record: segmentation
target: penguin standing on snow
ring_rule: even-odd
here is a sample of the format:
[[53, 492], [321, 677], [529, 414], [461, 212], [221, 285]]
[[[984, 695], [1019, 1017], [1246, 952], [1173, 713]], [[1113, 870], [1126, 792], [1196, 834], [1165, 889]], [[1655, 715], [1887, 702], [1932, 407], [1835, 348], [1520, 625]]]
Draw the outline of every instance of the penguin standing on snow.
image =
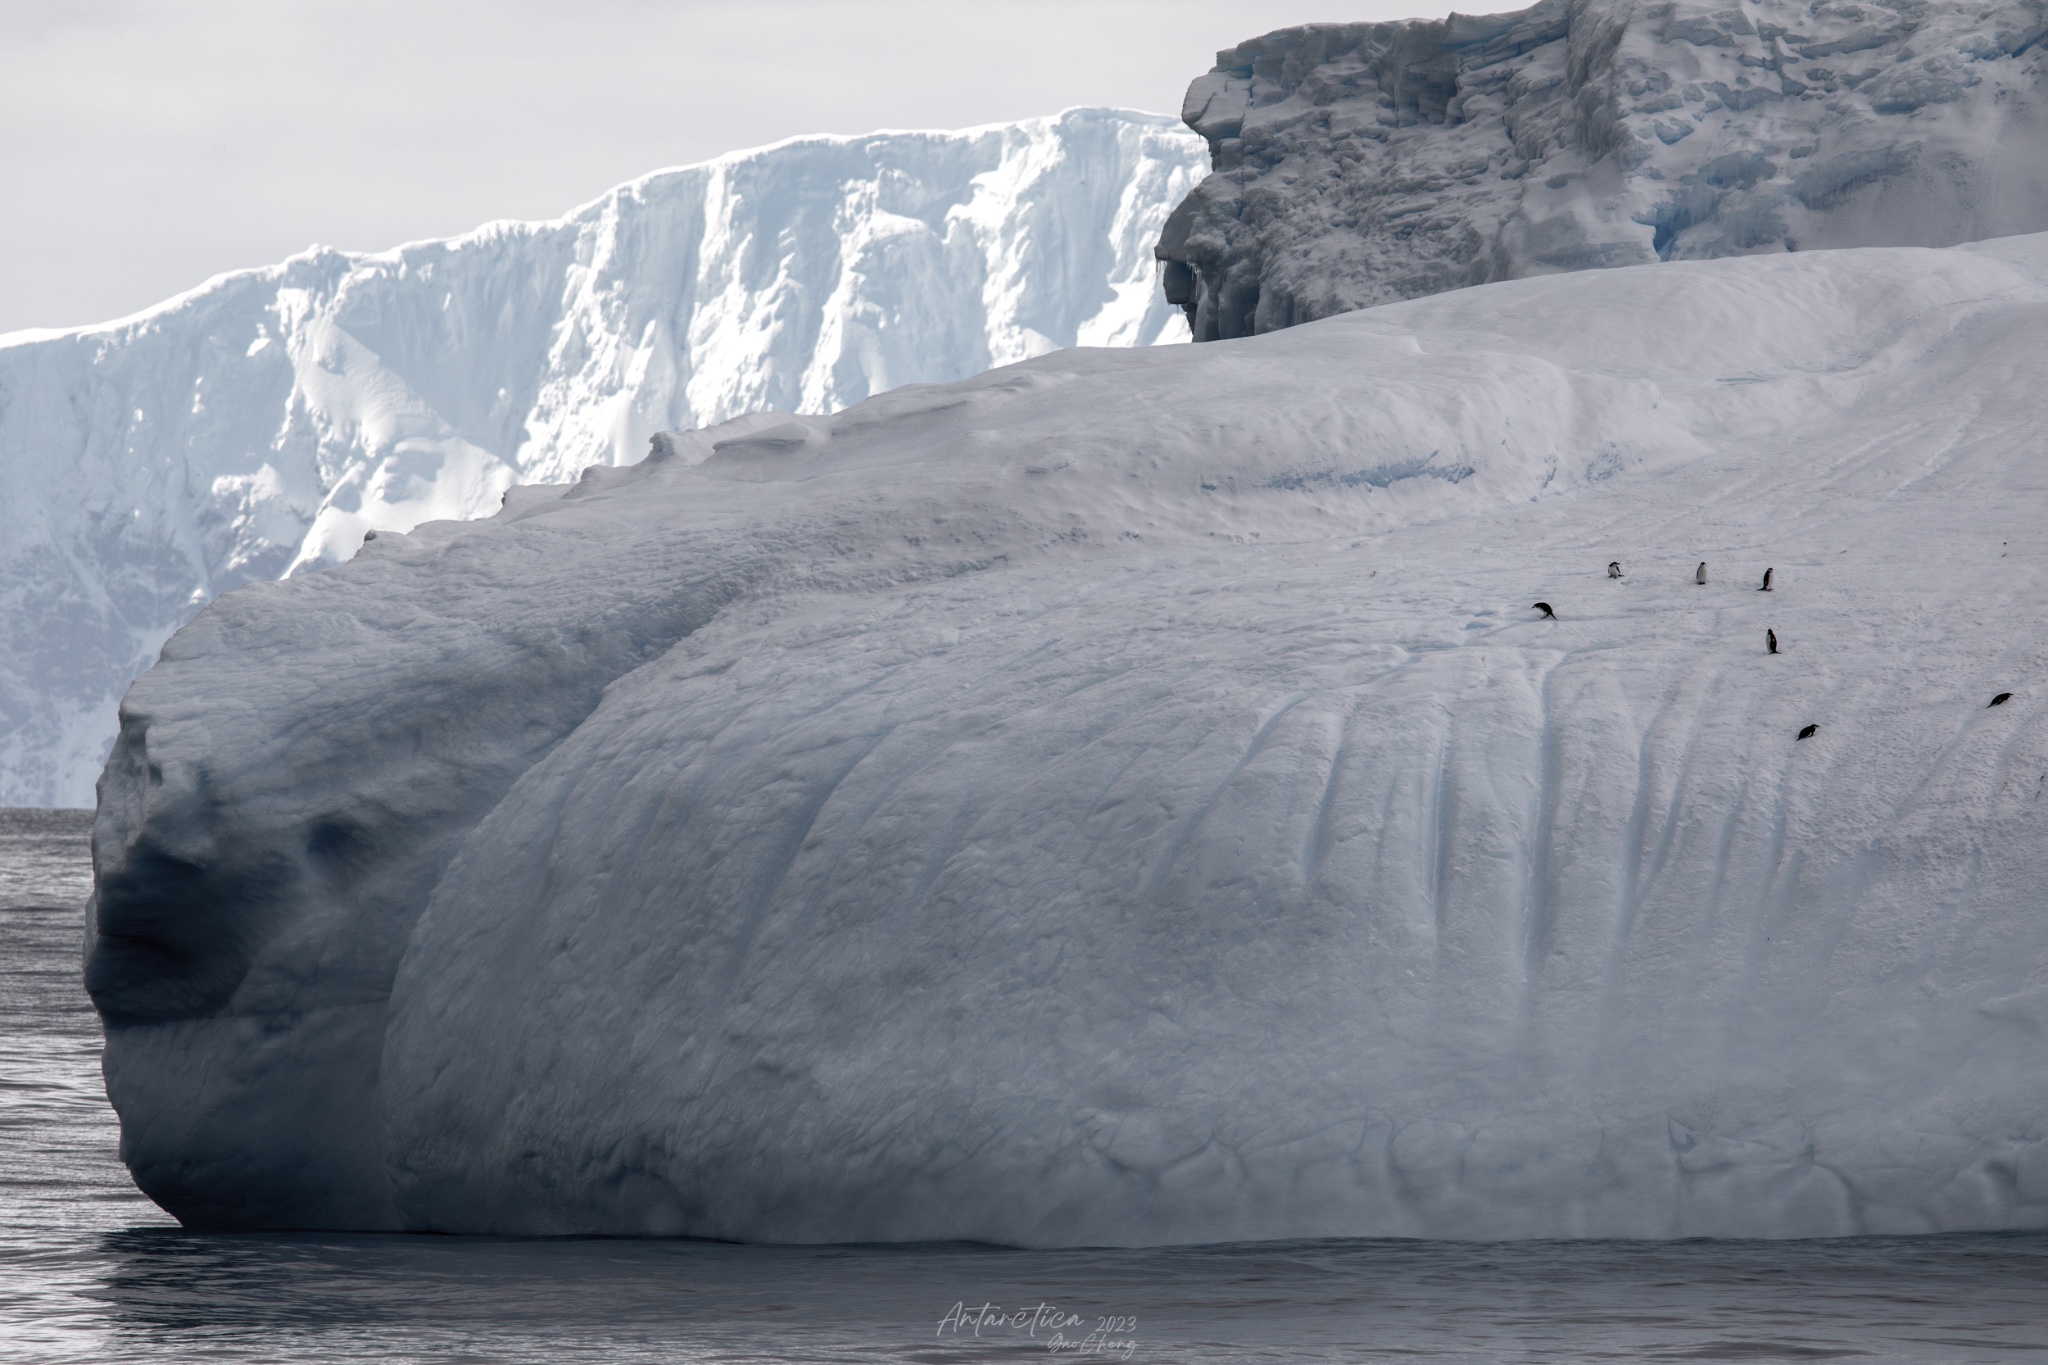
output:
[[1698, 566], [1696, 573], [1695, 580], [1697, 584], [1704, 585], [1707, 581], [1707, 566], [1704, 560]]
[[1532, 609], [1539, 610], [1545, 619], [1556, 619], [1552, 607], [1547, 602], [1539, 601], [1532, 604]]
[[1767, 653], [1774, 655], [1778, 653], [1778, 642], [1773, 629], [1766, 628]]
[[1607, 576], [1611, 579], [1617, 579], [1623, 576], [1622, 570], [1618, 561], [1611, 561], [1607, 567]]
[[1759, 591], [1768, 592], [1773, 591], [1773, 581], [1774, 569], [1767, 566]]
[[1808, 724], [1797, 734], [1797, 740], [1801, 741], [1812, 736], [1817, 733], [1818, 728], [1818, 724]]

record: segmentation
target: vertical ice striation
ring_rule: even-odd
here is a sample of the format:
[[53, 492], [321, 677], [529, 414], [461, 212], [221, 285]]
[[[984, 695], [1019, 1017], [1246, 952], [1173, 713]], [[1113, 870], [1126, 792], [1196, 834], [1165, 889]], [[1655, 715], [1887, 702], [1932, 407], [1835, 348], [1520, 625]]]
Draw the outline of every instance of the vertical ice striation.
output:
[[566, 481], [587, 465], [638, 461], [655, 431], [706, 426], [752, 410], [830, 412], [905, 382], [953, 380], [1062, 346], [1143, 345], [1186, 338], [1186, 328], [1158, 294], [1150, 245], [1167, 213], [1200, 176], [1201, 143], [1162, 116], [1087, 109], [966, 131], [803, 138], [641, 178], [553, 223], [496, 223], [466, 236], [366, 256], [318, 248], [273, 267], [223, 276], [141, 315], [100, 327], [0, 337], [0, 804], [88, 804], [122, 690], [196, 608], [231, 586], [347, 559], [367, 531], [490, 513], [511, 485]]

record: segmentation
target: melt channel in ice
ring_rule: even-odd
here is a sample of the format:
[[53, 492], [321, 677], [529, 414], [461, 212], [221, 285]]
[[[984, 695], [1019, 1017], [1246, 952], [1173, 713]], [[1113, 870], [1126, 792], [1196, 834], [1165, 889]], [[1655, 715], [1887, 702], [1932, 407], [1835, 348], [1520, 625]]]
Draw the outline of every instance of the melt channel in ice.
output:
[[188, 1223], [849, 1241], [956, 1238], [1038, 1246], [1321, 1236], [1796, 1236], [2048, 1226], [2048, 607], [2041, 433], [2048, 421], [2048, 235], [1940, 249], [1865, 249], [1668, 264], [1499, 283], [1198, 348], [1063, 350], [954, 384], [899, 389], [831, 417], [761, 416], [663, 439], [656, 459], [510, 495], [497, 517], [381, 536], [343, 567], [228, 593], [177, 635], [129, 696], [101, 791], [88, 982], [107, 1025], [106, 1076], [139, 1184]]

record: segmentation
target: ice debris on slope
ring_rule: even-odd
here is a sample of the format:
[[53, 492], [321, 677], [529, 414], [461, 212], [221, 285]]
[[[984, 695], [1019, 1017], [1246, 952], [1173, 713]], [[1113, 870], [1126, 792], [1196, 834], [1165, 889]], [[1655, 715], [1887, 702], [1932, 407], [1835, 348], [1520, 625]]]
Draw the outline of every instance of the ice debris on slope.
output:
[[805, 138], [639, 179], [554, 223], [498, 223], [464, 237], [367, 256], [319, 249], [275, 267], [225, 276], [138, 317], [101, 327], [0, 338], [0, 804], [90, 804], [121, 693], [198, 605], [234, 585], [348, 558], [366, 529], [404, 530], [425, 519], [486, 515], [510, 485], [565, 480], [587, 465], [638, 461], [655, 431], [709, 425], [750, 410], [832, 411], [904, 382], [951, 380], [1067, 345], [1141, 345], [1187, 337], [1183, 322], [1160, 298], [1149, 248], [1166, 214], [1200, 177], [1201, 143], [1167, 118], [1123, 111], [1077, 110], [1059, 116], [964, 131]]
[[1504, 282], [1214, 346], [1058, 353], [952, 385], [901, 389], [834, 416], [743, 422], [682, 441], [711, 447], [517, 494], [496, 518], [379, 537], [344, 567], [229, 593], [185, 628], [130, 694], [103, 786], [88, 984], [107, 1024], [106, 1077], [140, 1186], [190, 1223], [804, 1240], [949, 1239], [1052, 1245], [1311, 1236], [1783, 1236], [2048, 1226], [2048, 916], [2048, 601], [2038, 434], [2048, 416], [2048, 236], [1945, 249], [1872, 249], [1698, 262]]
[[1517, 13], [1394, 23], [1321, 24], [1281, 30], [1219, 54], [1216, 68], [1190, 85], [1183, 115], [1211, 144], [1215, 171], [1170, 219], [1159, 242], [1170, 298], [1186, 307], [1198, 340], [1252, 334], [1383, 302], [1526, 275], [1656, 261], [1865, 245], [1941, 245], [2048, 229], [2048, 108], [2043, 104], [2048, 10], [2040, 0], [1698, 3], [1687, 0], [1549, 0]]

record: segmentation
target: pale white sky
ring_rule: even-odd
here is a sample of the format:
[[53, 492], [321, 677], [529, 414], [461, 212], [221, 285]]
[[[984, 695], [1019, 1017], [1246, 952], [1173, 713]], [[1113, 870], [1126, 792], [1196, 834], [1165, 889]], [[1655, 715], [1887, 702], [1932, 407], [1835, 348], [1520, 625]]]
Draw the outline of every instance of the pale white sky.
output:
[[101, 321], [142, 308], [224, 270], [272, 262], [316, 242], [357, 250], [461, 232], [493, 218], [551, 218], [640, 173], [802, 133], [969, 126], [1095, 103], [1176, 112], [1186, 83], [1211, 65], [1215, 50], [1283, 25], [1447, 14], [1442, 0], [0, 0], [0, 331]]

